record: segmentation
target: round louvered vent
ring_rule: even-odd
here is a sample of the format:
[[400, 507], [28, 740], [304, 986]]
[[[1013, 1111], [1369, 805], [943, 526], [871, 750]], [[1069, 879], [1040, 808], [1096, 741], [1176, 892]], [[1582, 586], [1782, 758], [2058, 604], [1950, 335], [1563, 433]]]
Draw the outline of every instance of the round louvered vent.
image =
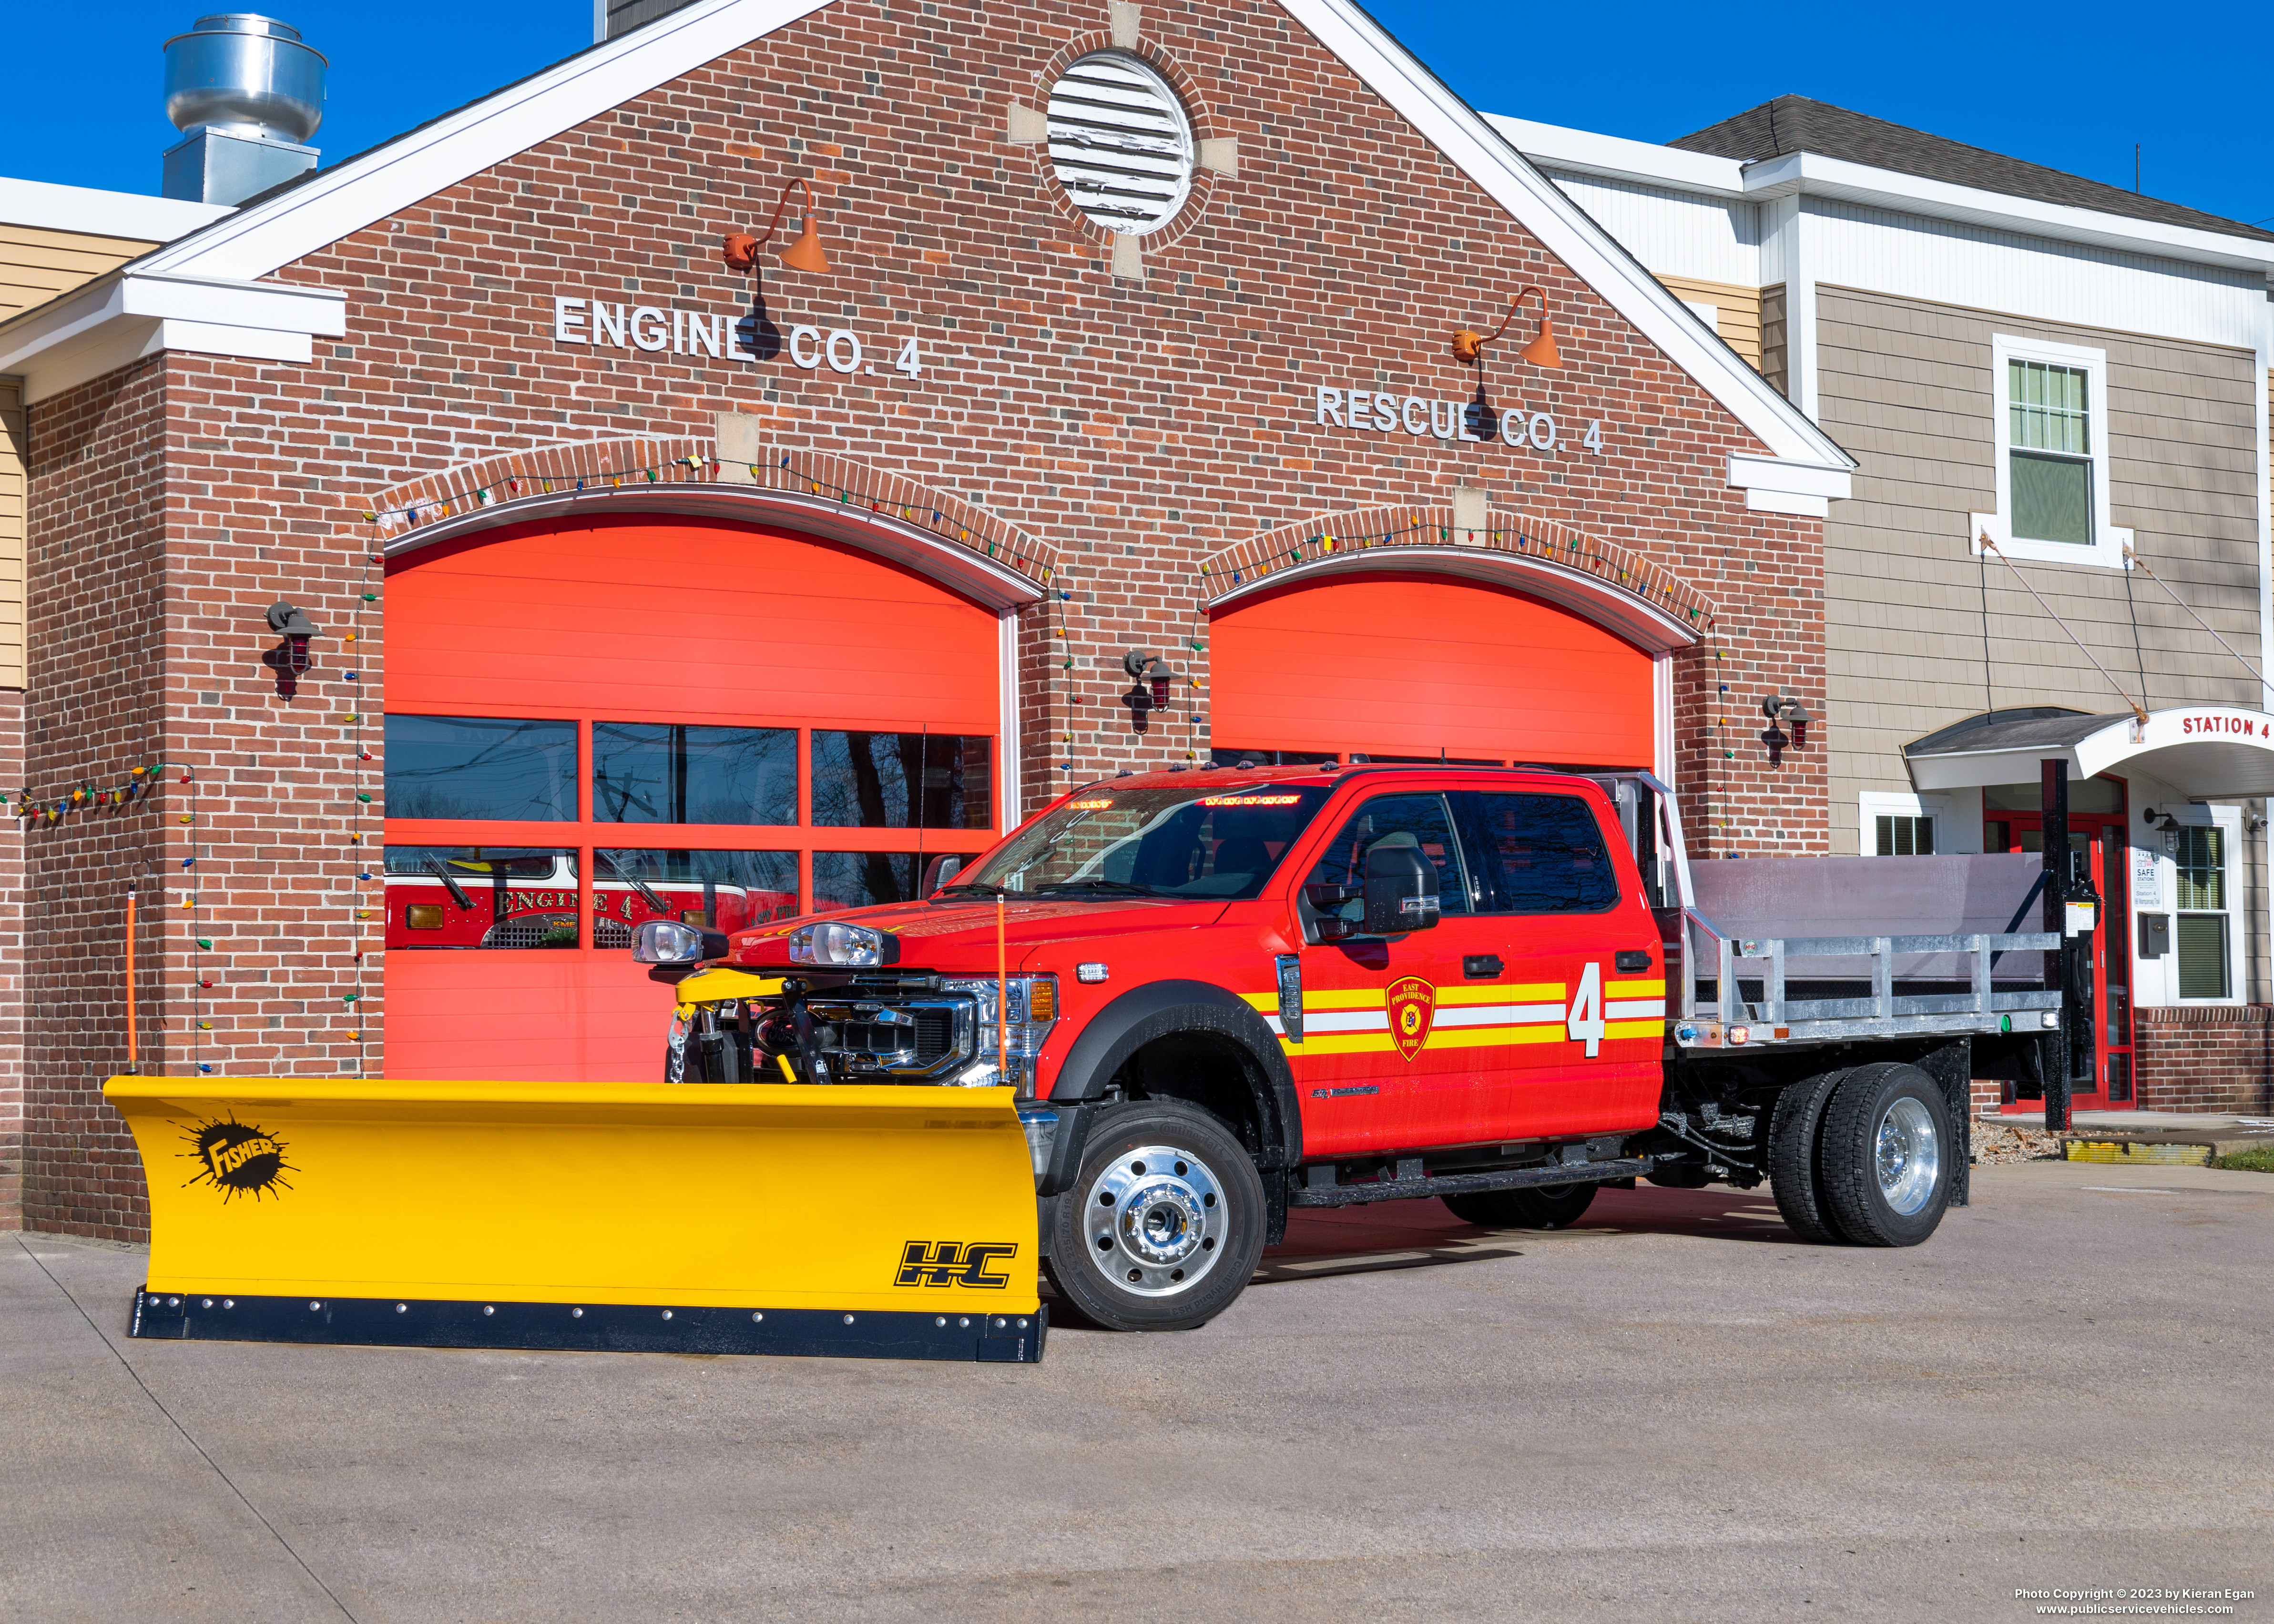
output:
[[1194, 147], [1190, 125], [1178, 95], [1158, 72], [1137, 56], [1107, 51], [1079, 58], [1052, 86], [1048, 105], [1048, 143], [1056, 176], [1079, 207], [1093, 222], [1116, 232], [1142, 235], [1172, 220], [1189, 193]]

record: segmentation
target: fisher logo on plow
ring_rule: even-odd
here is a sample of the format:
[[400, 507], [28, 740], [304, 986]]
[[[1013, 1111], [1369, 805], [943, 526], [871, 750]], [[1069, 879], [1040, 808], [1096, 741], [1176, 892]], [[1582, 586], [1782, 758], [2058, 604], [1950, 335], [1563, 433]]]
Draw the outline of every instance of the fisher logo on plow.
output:
[[1437, 993], [1433, 984], [1419, 977], [1406, 976], [1390, 984], [1385, 996], [1391, 1036], [1404, 1060], [1412, 1063], [1426, 1045], [1432, 1026]]
[[991, 1272], [989, 1266], [998, 1260], [1013, 1258], [1020, 1248], [1013, 1243], [965, 1244], [907, 1241], [894, 1284], [899, 1287], [950, 1287], [958, 1285], [983, 1289], [1001, 1289], [1010, 1284], [1008, 1274]]
[[291, 1187], [281, 1174], [296, 1169], [283, 1161], [283, 1143], [254, 1125], [237, 1123], [234, 1118], [208, 1122], [184, 1136], [193, 1148], [184, 1154], [200, 1164], [200, 1169], [186, 1184], [209, 1183], [222, 1192], [224, 1202], [248, 1192], [258, 1199], [270, 1192], [280, 1192]]

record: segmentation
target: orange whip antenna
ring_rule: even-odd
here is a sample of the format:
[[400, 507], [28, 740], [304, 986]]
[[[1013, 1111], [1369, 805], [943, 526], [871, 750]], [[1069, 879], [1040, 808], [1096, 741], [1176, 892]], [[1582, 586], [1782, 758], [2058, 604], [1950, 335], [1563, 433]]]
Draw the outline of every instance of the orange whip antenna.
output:
[[125, 992], [126, 996], [127, 1073], [135, 1073], [139, 1068], [139, 1040], [136, 1004], [136, 886], [131, 879], [127, 887], [125, 906]]
[[1007, 957], [1005, 920], [1006, 899], [1005, 892], [998, 887], [997, 899], [997, 911], [998, 974], [998, 1073], [1001, 1082], [1010, 1083], [1010, 1057], [1007, 1051]]

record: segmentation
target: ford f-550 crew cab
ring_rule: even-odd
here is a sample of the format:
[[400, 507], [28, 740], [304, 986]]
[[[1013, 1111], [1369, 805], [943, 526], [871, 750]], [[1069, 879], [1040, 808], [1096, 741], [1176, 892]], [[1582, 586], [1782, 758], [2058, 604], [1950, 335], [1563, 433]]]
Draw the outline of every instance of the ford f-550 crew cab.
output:
[[[1699, 863], [1753, 929], [1701, 906], [1672, 797], [1649, 774], [1332, 764], [1314, 768], [1212, 769], [1127, 776], [1073, 790], [919, 900], [719, 934], [664, 920], [640, 927], [637, 954], [680, 991], [666, 1066], [671, 1081], [1014, 1086], [1034, 1155], [1044, 1268], [1062, 1303], [1104, 1327], [1161, 1330], [1203, 1324], [1239, 1294], [1294, 1207], [1433, 1197], [1476, 1224], [1556, 1229], [1576, 1221], [1604, 1183], [1772, 1184], [1788, 1225], [1808, 1241], [1902, 1246], [1924, 1241], [1965, 1189], [1969, 1079], [2041, 1074], [2039, 1049], [2066, 1006], [2043, 970], [2057, 935], [2018, 933], [2031, 859], [1913, 859], [1903, 883], [1927, 901], [1861, 918], [1838, 899], [1862, 858]], [[1765, 885], [1791, 919], [1829, 920], [1835, 930], [1761, 929]], [[1931, 920], [1937, 885], [1960, 899]]]

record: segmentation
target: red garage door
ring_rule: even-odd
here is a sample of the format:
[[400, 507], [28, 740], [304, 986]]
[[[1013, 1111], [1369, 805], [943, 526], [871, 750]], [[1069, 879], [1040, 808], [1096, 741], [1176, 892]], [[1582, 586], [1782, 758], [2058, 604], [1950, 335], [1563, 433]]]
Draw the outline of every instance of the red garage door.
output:
[[1213, 736], [1218, 758], [1431, 759], [1570, 766], [1649, 768], [1654, 761], [1653, 665], [1648, 654], [1572, 613], [1523, 594], [1459, 577], [1382, 572], [1296, 584], [1241, 598], [1212, 617]]
[[998, 620], [993, 612], [869, 553], [780, 530], [627, 517], [495, 531], [416, 554], [390, 568], [387, 602], [387, 1071], [391, 1077], [628, 1080], [658, 1077], [672, 996], [629, 961], [631, 931], [651, 917], [707, 921], [724, 929], [761, 919], [915, 896], [923, 861], [992, 843], [1000, 793]]

